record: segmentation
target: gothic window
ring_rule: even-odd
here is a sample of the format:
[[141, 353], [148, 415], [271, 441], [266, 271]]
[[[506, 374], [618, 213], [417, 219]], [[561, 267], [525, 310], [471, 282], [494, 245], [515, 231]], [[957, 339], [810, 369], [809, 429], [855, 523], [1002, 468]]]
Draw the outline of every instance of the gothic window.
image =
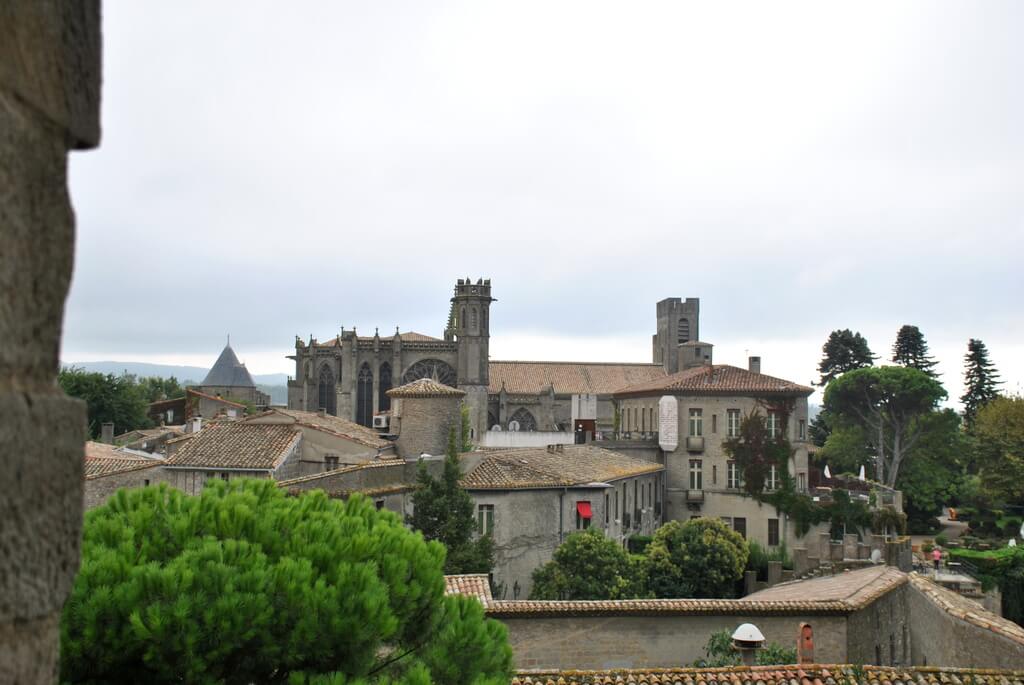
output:
[[390, 398], [386, 395], [387, 391], [391, 389], [392, 385], [392, 375], [390, 363], [385, 362], [381, 364], [379, 371], [378, 392], [379, 396], [378, 405], [378, 411], [383, 412], [390, 409]]
[[498, 424], [497, 417], [492, 412], [488, 411], [487, 420], [488, 418], [487, 429], [489, 430], [493, 427]]
[[486, 332], [487, 328], [487, 310], [485, 307], [481, 312], [482, 331]]
[[537, 431], [537, 424], [532, 414], [526, 408], [520, 408], [511, 416], [510, 423], [514, 421], [518, 423], [520, 431]]
[[690, 327], [688, 319], [684, 318], [681, 318], [678, 323], [678, 343], [682, 343], [689, 342], [690, 338]]
[[470, 326], [472, 330], [476, 331], [478, 327], [478, 311], [475, 307], [471, 309], [471, 324]]
[[372, 425], [373, 401], [373, 375], [371, 370], [369, 364], [364, 362], [358, 374], [357, 387], [357, 408], [356, 419], [357, 423], [368, 427]]
[[327, 364], [323, 364], [319, 372], [318, 393], [318, 401], [317, 410], [324, 409], [328, 414], [335, 415], [336, 411], [335, 377], [331, 367]]
[[425, 359], [417, 362], [410, 366], [403, 375], [402, 380], [403, 384], [409, 383], [422, 378], [426, 378], [430, 379], [435, 378], [440, 382], [451, 387], [456, 387], [457, 381], [457, 375], [454, 369], [450, 365], [443, 361], [435, 359]]
[[467, 324], [466, 311], [465, 307], [461, 307], [460, 322], [461, 327], [465, 328]]

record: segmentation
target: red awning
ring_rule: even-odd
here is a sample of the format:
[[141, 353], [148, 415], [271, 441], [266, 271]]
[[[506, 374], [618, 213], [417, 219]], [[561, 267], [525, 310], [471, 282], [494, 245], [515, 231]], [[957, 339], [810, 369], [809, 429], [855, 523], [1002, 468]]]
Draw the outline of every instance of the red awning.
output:
[[582, 501], [576, 504], [577, 511], [581, 518], [586, 519], [592, 519], [591, 503]]

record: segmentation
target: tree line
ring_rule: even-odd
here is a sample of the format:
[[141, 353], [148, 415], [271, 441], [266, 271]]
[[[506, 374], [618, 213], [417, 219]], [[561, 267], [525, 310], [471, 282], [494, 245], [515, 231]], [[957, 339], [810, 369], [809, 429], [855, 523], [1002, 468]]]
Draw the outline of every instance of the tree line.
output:
[[113, 423], [118, 433], [154, 426], [147, 414], [149, 404], [158, 401], [183, 397], [186, 391], [176, 378], [148, 377], [141, 378], [126, 373], [118, 376], [96, 372], [91, 372], [75, 367], [63, 367], [58, 374], [58, 384], [67, 395], [81, 399], [86, 403], [89, 436], [94, 439], [99, 437], [104, 423]]

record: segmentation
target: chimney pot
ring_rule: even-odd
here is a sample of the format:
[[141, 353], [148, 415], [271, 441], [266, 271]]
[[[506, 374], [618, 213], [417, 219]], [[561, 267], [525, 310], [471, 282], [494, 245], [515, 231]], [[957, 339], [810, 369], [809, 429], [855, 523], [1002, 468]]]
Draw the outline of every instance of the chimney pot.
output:
[[761, 356], [749, 356], [748, 359], [748, 371], [755, 373], [761, 373]]
[[114, 444], [114, 422], [104, 422], [101, 427], [101, 442], [108, 444]]

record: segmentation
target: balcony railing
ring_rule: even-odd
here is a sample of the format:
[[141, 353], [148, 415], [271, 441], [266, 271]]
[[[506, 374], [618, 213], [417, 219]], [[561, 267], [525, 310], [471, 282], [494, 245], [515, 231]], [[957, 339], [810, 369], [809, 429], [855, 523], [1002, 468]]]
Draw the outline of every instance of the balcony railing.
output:
[[704, 437], [690, 436], [686, 438], [686, 449], [690, 452], [704, 452]]
[[704, 491], [701, 489], [688, 489], [686, 492], [686, 499], [687, 503], [702, 503], [704, 500]]

